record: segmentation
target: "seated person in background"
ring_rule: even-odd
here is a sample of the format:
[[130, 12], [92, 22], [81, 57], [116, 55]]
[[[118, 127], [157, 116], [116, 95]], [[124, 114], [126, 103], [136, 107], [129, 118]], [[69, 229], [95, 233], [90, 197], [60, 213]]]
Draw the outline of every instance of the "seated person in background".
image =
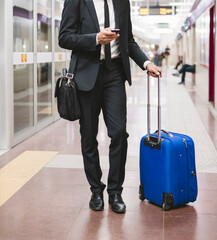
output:
[[183, 57], [181, 56], [179, 56], [179, 59], [174, 69], [178, 70], [179, 65], [183, 64]]
[[186, 72], [188, 72], [195, 73], [196, 67], [197, 66], [193, 65], [184, 64], [180, 70], [179, 69], [179, 73], [175, 73], [171, 75], [179, 77], [180, 74], [182, 74], [182, 78], [181, 82], [177, 83], [180, 84], [185, 84], [185, 78]]

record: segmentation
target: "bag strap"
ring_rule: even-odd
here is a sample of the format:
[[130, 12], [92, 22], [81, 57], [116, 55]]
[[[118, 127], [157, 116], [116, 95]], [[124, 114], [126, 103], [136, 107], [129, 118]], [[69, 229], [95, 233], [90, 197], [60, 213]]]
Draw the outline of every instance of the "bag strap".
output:
[[[73, 51], [72, 53], [72, 57], [70, 63], [69, 71], [70, 73], [74, 73], [77, 61], [77, 54], [73, 54]], [[79, 8], [80, 18], [78, 33], [79, 34], [81, 33], [81, 29], [83, 17], [83, 12], [85, 12], [81, 10], [83, 10], [84, 3], [83, 5], [83, 0], [80, 0]]]

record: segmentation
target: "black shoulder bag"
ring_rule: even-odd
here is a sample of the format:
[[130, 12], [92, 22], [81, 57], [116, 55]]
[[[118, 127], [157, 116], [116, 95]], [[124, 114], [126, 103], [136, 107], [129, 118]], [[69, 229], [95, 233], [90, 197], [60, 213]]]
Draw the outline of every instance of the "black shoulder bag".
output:
[[[67, 120], [72, 121], [74, 121], [80, 119], [81, 112], [79, 103], [76, 84], [74, 80], [74, 74], [70, 73], [67, 74], [67, 70], [63, 68], [63, 77], [59, 78], [56, 83], [55, 94], [56, 99], [57, 97], [57, 106], [60, 117]], [[70, 61], [70, 70], [68, 71], [74, 72], [77, 61], [77, 55], [75, 54], [73, 55], [74, 61]], [[82, 14], [82, 6], [83, 0], [80, 0], [80, 19], [79, 32], [78, 32], [80, 35], [83, 15]]]

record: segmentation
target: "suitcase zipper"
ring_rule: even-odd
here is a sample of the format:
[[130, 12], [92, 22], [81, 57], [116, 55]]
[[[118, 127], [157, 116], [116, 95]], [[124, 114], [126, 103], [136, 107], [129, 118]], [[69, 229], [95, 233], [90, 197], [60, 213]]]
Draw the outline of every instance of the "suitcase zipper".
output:
[[188, 149], [188, 145], [187, 144], [186, 139], [183, 138], [183, 142], [185, 143], [186, 149]]
[[188, 175], [188, 201], [190, 201], [190, 184], [191, 178], [190, 180], [191, 176], [189, 176], [190, 167], [189, 166], [188, 151], [188, 146], [187, 142], [185, 138], [183, 138], [183, 142], [185, 143], [186, 151], [187, 158], [186, 156], [187, 161]]

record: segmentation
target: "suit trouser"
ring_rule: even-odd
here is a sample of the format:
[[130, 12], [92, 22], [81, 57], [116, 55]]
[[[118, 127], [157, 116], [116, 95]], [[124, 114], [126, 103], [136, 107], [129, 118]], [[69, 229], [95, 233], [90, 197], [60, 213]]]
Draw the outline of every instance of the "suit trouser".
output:
[[122, 185], [124, 181], [125, 173], [125, 167], [127, 151], [127, 142], [128, 134], [126, 131], [126, 102], [125, 79], [122, 63], [120, 59], [114, 59], [109, 70], [105, 66], [105, 64], [100, 64], [100, 67], [98, 75], [94, 88], [89, 92], [79, 91], [79, 96], [81, 107], [80, 132], [81, 134], [81, 145], [84, 163], [84, 167], [87, 179], [91, 187], [91, 192], [101, 192], [105, 189], [105, 184], [101, 182], [102, 173], [99, 160], [98, 143], [97, 139], [98, 129], [99, 115], [102, 109], [104, 120], [108, 133], [108, 135], [111, 139], [109, 150], [109, 161], [110, 165], [107, 190], [109, 194], [120, 193], [122, 192]]
[[195, 66], [193, 65], [184, 64], [180, 70], [179, 69], [179, 73], [182, 73], [182, 82], [185, 82], [185, 78], [186, 72], [196, 73], [195, 72]]

